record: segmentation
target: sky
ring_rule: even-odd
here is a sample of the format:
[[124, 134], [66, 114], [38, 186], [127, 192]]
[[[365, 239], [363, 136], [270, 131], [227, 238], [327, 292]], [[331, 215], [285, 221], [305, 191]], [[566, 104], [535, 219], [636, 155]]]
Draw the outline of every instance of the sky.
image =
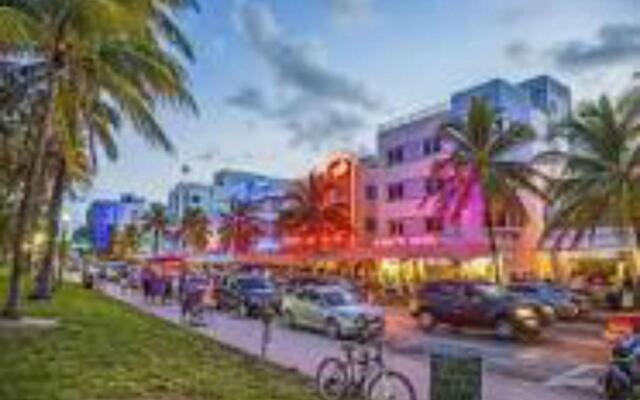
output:
[[450, 93], [496, 77], [517, 81], [537, 74], [551, 74], [571, 87], [577, 102], [607, 93], [614, 96], [630, 84], [633, 71], [640, 71], [640, 0], [200, 0], [202, 11], [178, 16], [197, 53], [197, 61], [188, 66], [192, 89], [201, 110], [198, 117], [172, 108], [157, 111], [177, 150], [172, 156], [150, 147], [128, 127], [119, 134], [120, 157], [116, 163], [102, 161], [95, 182], [85, 196], [72, 205], [77, 218], [81, 218], [85, 207], [92, 199], [117, 197], [122, 192], [135, 192], [151, 200], [165, 201], [171, 187], [180, 180], [210, 183], [214, 172], [221, 168], [235, 168], [290, 178], [302, 176], [331, 152], [342, 149], [365, 154], [374, 151], [377, 126], [385, 121], [448, 101]]

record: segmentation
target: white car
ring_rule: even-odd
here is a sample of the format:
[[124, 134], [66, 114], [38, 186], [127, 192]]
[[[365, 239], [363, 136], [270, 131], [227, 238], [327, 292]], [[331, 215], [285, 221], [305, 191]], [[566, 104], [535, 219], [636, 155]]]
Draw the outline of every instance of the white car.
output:
[[365, 328], [370, 331], [382, 331], [384, 324], [384, 311], [381, 307], [373, 306], [362, 301], [352, 293], [338, 286], [308, 286], [284, 295], [282, 302], [282, 314], [287, 324], [291, 327], [304, 327], [323, 331], [330, 337], [336, 339], [346, 337], [357, 336]]

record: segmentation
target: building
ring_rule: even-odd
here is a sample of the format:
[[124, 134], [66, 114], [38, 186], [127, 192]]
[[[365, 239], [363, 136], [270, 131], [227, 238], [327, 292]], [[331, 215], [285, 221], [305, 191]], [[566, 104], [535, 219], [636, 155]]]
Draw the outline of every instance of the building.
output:
[[188, 209], [201, 209], [209, 216], [213, 216], [213, 188], [209, 185], [190, 182], [180, 182], [171, 190], [169, 194], [167, 211], [168, 217], [172, 224], [179, 225]]
[[95, 251], [100, 254], [108, 251], [110, 247], [112, 235], [114, 231], [121, 229], [130, 224], [140, 224], [147, 209], [147, 204], [144, 198], [131, 194], [122, 194], [120, 198], [116, 200], [105, 199], [92, 202], [87, 212], [86, 218], [92, 244]]
[[273, 253], [280, 250], [280, 242], [276, 229], [276, 222], [286, 194], [291, 184], [289, 180], [243, 171], [224, 169], [215, 173], [213, 178], [211, 211], [214, 225], [218, 225], [221, 216], [229, 212], [233, 201], [247, 202], [257, 206], [256, 217], [260, 219], [264, 233], [256, 242], [253, 251], [257, 253]]
[[[452, 149], [439, 133], [443, 122], [465, 118], [473, 98], [483, 98], [494, 108], [505, 123], [516, 122], [531, 125], [539, 135], [534, 143], [510, 157], [530, 160], [538, 153], [558, 144], [547, 141], [550, 124], [565, 118], [571, 110], [571, 95], [569, 89], [551, 77], [541, 76], [517, 84], [497, 79], [454, 93], [448, 103], [391, 122], [380, 127], [378, 135], [378, 155], [380, 166], [375, 183], [368, 191], [378, 204], [376, 221], [369, 225], [376, 230], [375, 247], [391, 270], [397, 270], [400, 262], [410, 265], [402, 271], [411, 275], [431, 273], [439, 263], [448, 263], [452, 260], [471, 276], [486, 276], [494, 266], [488, 257], [488, 248], [484, 225], [484, 206], [479, 188], [474, 189], [470, 206], [462, 212], [458, 223], [452, 224], [440, 218], [429, 198], [439, 191], [443, 183], [431, 174], [434, 163]], [[528, 274], [535, 263], [538, 250], [538, 241], [544, 225], [544, 203], [530, 196], [525, 196], [525, 203], [533, 218], [527, 223], [507, 212], [501, 217], [497, 232], [501, 249], [506, 249], [504, 260], [511, 274]]]

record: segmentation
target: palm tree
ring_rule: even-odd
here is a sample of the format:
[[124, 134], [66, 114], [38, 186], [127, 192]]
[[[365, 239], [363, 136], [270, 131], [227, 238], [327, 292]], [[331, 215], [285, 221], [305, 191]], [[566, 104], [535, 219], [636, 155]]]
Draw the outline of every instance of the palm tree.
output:
[[[569, 242], [570, 247], [579, 244], [585, 236], [595, 234], [599, 227], [612, 227], [623, 237], [629, 237], [632, 253], [638, 249], [637, 234], [640, 229], [640, 125], [640, 97], [625, 97], [614, 103], [604, 95], [598, 101], [585, 103], [573, 117], [559, 127], [556, 136], [566, 139], [570, 144], [572, 150], [566, 151], [559, 150], [546, 152], [540, 155], [541, 161], [551, 160], [563, 164], [563, 173], [552, 185], [553, 201], [545, 234], [546, 238], [554, 237], [554, 247], [559, 247]], [[640, 271], [636, 258], [635, 272]]]
[[306, 181], [297, 181], [284, 197], [285, 207], [279, 216], [278, 224], [281, 232], [306, 239], [310, 239], [314, 243], [313, 250], [318, 251], [322, 250], [323, 239], [327, 236], [337, 234], [346, 235], [351, 234], [353, 229], [351, 225], [348, 206], [344, 203], [332, 200], [333, 187], [327, 180], [311, 172]]
[[144, 217], [143, 227], [144, 231], [153, 233], [153, 254], [156, 255], [159, 253], [161, 240], [167, 231], [168, 221], [164, 205], [158, 203], [154, 203]]
[[[480, 194], [484, 216], [484, 227], [494, 264], [496, 282], [502, 281], [499, 269], [499, 251], [496, 230], [497, 223], [507, 211], [521, 220], [526, 220], [528, 213], [522, 197], [524, 191], [546, 199], [545, 193], [535, 183], [535, 178], [542, 178], [541, 174], [525, 161], [518, 160], [512, 155], [535, 140], [535, 132], [527, 125], [515, 122], [503, 122], [489, 104], [484, 100], [473, 98], [469, 110], [464, 120], [445, 122], [440, 131], [442, 138], [452, 146], [451, 151], [443, 158], [435, 162], [430, 175], [443, 182], [435, 199], [434, 209], [437, 217], [456, 223], [460, 222], [461, 213], [472, 206], [475, 191]], [[434, 200], [425, 198], [426, 203]]]
[[231, 201], [229, 211], [221, 215], [221, 222], [218, 228], [222, 247], [226, 250], [234, 254], [238, 253], [243, 254], [248, 252], [255, 243], [259, 236], [264, 235], [263, 222], [257, 215], [259, 205], [255, 203], [239, 201], [235, 199]]
[[74, 186], [83, 185], [88, 185], [92, 174], [86, 149], [82, 139], [78, 137], [75, 130], [59, 130], [69, 134], [58, 138], [60, 143], [47, 155], [47, 159], [51, 173], [44, 173], [44, 178], [50, 180], [51, 189], [48, 199], [44, 199], [46, 213], [47, 239], [44, 255], [41, 260], [41, 264], [35, 278], [34, 291], [32, 298], [43, 300], [50, 299], [52, 294], [53, 270], [55, 255], [59, 240], [61, 216], [65, 195], [70, 195]]
[[121, 229], [114, 229], [111, 234], [110, 253], [110, 257], [116, 260], [131, 260], [138, 252], [141, 245], [141, 233], [139, 228], [134, 224], [127, 224]]
[[187, 210], [181, 222], [180, 233], [185, 245], [198, 252], [201, 252], [206, 250], [208, 246], [210, 237], [209, 220], [203, 210], [199, 208], [192, 208]]
[[65, 128], [82, 132], [88, 136], [91, 150], [96, 139], [109, 151], [113, 152], [114, 146], [110, 133], [122, 117], [126, 117], [136, 130], [153, 144], [159, 145], [166, 150], [171, 150], [171, 145], [154, 116], [156, 105], [161, 102], [177, 105], [187, 105], [195, 111], [194, 103], [185, 86], [185, 74], [178, 59], [166, 48], [168, 43], [188, 57], [192, 56], [188, 43], [175, 23], [172, 11], [196, 4], [195, 0], [138, 0], [134, 1], [114, 0], [87, 2], [75, 0], [38, 0], [23, 2], [0, 0], [0, 55], [9, 58], [20, 54], [20, 59], [43, 65], [45, 80], [42, 85], [45, 99], [38, 121], [39, 128], [35, 131], [31, 161], [26, 173], [17, 211], [13, 247], [13, 267], [5, 314], [16, 317], [19, 313], [21, 263], [23, 263], [22, 244], [25, 238], [34, 196], [38, 189], [46, 149], [50, 141], [57, 140], [60, 120], [64, 120]]

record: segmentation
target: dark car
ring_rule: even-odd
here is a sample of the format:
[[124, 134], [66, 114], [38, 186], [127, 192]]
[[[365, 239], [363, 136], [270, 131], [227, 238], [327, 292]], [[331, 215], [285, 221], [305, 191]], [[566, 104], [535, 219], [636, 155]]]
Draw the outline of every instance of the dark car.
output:
[[574, 301], [569, 292], [564, 291], [559, 288], [543, 282], [529, 282], [527, 283], [517, 283], [510, 286], [509, 289], [512, 293], [522, 296], [527, 299], [534, 301], [553, 308], [555, 314], [559, 319], [568, 320], [574, 319], [580, 315], [580, 308]]
[[271, 307], [277, 310], [279, 309], [279, 293], [274, 283], [262, 275], [245, 274], [225, 277], [220, 285], [218, 297], [218, 308], [226, 310], [234, 310], [238, 312], [243, 316], [257, 316], [264, 307]]
[[419, 289], [412, 304], [411, 311], [424, 330], [429, 331], [433, 330], [438, 324], [443, 323], [458, 327], [475, 327], [493, 329], [500, 338], [516, 338], [520, 340], [532, 340], [541, 334], [543, 326], [536, 304], [513, 295], [500, 286], [488, 283], [464, 282], [438, 282], [427, 284]]

